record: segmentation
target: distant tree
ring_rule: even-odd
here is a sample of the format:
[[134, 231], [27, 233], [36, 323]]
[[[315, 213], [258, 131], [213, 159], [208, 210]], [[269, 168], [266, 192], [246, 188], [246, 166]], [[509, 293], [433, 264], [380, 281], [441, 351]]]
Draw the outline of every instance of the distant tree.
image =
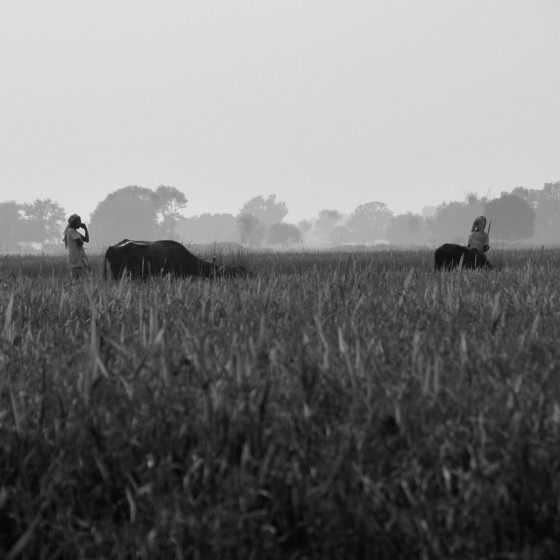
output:
[[304, 241], [308, 233], [313, 229], [313, 225], [311, 221], [309, 220], [301, 220], [297, 225], [297, 226], [301, 233]]
[[538, 200], [535, 210], [536, 214], [536, 229], [535, 233], [540, 241], [556, 245], [560, 244], [560, 181], [553, 183], [545, 183], [542, 193]]
[[26, 203], [20, 206], [21, 218], [17, 225], [15, 234], [18, 238], [17, 241], [34, 242], [38, 243], [49, 242], [61, 242], [62, 234], [66, 220], [64, 209], [56, 202], [48, 198], [44, 199], [37, 199], [30, 203]]
[[270, 227], [268, 235], [268, 242], [273, 245], [280, 244], [285, 246], [291, 243], [301, 243], [303, 239], [301, 232], [296, 225], [281, 222], [274, 224]]
[[334, 210], [324, 209], [319, 212], [318, 217], [315, 223], [315, 227], [319, 234], [325, 237], [327, 237], [335, 226], [342, 220], [343, 216], [338, 210]]
[[442, 204], [437, 207], [437, 212], [427, 219], [427, 231], [430, 242], [439, 245], [448, 242], [466, 245], [473, 221], [480, 215], [484, 214], [484, 203], [486, 199], [479, 199], [476, 195], [468, 194], [464, 202], [456, 201]]
[[226, 213], [220, 214], [213, 214], [205, 213], [200, 215], [182, 219], [177, 226], [177, 235], [183, 242], [190, 243], [209, 243], [228, 242], [241, 243], [241, 236], [237, 222], [234, 216]]
[[327, 241], [331, 245], [335, 246], [339, 246], [348, 243], [352, 240], [352, 235], [349, 229], [345, 226], [341, 225], [336, 225], [338, 226], [333, 227], [329, 233]]
[[425, 241], [426, 223], [426, 219], [420, 215], [409, 212], [405, 214], [400, 214], [392, 217], [385, 231], [385, 237], [389, 243], [404, 245], [422, 245]]
[[240, 211], [240, 215], [246, 214], [251, 215], [258, 219], [263, 226], [267, 230], [274, 224], [282, 221], [287, 214], [288, 210], [285, 202], [280, 201], [276, 201], [276, 195], [269, 195], [266, 199], [261, 195], [254, 197], [244, 204]]
[[338, 210], [330, 209], [322, 209], [319, 213], [314, 222], [314, 233], [319, 243], [327, 243], [331, 244], [330, 236], [333, 230], [343, 219], [343, 215]]
[[356, 240], [365, 243], [372, 243], [379, 239], [383, 236], [392, 214], [385, 203], [375, 201], [358, 206], [351, 215], [346, 225]]
[[437, 207], [435, 206], [423, 206], [420, 213], [422, 217], [427, 218], [433, 216], [437, 211]]
[[22, 207], [14, 201], [0, 202], [0, 251], [7, 252], [11, 252], [17, 250], [17, 243], [16, 234], [21, 217], [20, 212]]
[[158, 231], [158, 215], [160, 201], [157, 194], [150, 189], [137, 186], [128, 186], [110, 193], [104, 200], [99, 203], [91, 216], [89, 227], [92, 245], [103, 246], [114, 244], [125, 238], [141, 240], [150, 240], [156, 238]]
[[536, 217], [534, 237], [537, 242], [557, 245], [560, 244], [560, 181], [553, 183], [545, 183], [543, 189], [527, 189], [522, 187], [518, 187], [512, 190], [510, 194], [518, 196], [526, 201], [534, 209]]
[[161, 237], [168, 239], [175, 239], [177, 226], [183, 217], [179, 211], [187, 206], [188, 201], [184, 194], [174, 187], [161, 185], [156, 189], [157, 206], [158, 204], [157, 215]]
[[491, 233], [492, 237], [500, 240], [511, 241], [515, 241], [532, 237], [534, 230], [536, 215], [534, 210], [528, 202], [521, 197], [503, 192], [500, 197], [489, 201], [485, 204], [484, 211], [487, 218], [492, 221], [492, 228]]
[[257, 217], [251, 214], [242, 213], [237, 216], [236, 220], [241, 234], [241, 240], [243, 244], [247, 244], [253, 246], [259, 246], [263, 241], [266, 231], [265, 227]]

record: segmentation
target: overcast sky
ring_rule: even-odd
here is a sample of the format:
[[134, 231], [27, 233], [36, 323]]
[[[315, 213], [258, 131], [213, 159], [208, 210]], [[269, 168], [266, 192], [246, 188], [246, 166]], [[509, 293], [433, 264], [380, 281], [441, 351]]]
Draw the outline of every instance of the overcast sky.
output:
[[87, 217], [107, 194], [128, 184], [154, 188], [163, 183], [181, 189], [189, 200], [185, 215], [238, 211], [253, 196], [274, 194], [288, 205], [288, 222], [314, 217], [324, 208], [348, 213], [370, 200], [384, 202], [396, 213], [420, 210], [424, 206], [462, 199], [467, 191], [494, 196], [518, 186], [537, 188], [560, 179], [560, 3], [556, 0], [337, 0], [181, 0], [175, 1], [109, 0], [1, 0], [0, 13], [0, 201], [29, 202], [37, 198], [54, 198], [69, 212]]

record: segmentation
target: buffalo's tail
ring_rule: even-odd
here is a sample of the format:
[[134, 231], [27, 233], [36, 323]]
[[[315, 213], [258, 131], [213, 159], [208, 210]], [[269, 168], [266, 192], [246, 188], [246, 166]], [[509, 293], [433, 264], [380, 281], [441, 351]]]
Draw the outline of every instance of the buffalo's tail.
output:
[[103, 273], [103, 279], [106, 280], [107, 280], [107, 269], [108, 253], [109, 251], [107, 250], [105, 254], [104, 260]]
[[443, 257], [442, 252], [439, 248], [435, 250], [434, 266], [434, 270], [440, 270], [442, 267], [443, 261]]

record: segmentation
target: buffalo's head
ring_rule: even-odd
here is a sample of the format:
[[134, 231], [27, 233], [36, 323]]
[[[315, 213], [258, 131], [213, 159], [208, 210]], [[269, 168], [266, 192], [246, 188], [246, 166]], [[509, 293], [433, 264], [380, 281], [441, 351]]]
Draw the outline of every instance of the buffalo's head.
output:
[[248, 273], [246, 268], [241, 266], [222, 265], [222, 266], [217, 267], [216, 272], [216, 277], [245, 277]]

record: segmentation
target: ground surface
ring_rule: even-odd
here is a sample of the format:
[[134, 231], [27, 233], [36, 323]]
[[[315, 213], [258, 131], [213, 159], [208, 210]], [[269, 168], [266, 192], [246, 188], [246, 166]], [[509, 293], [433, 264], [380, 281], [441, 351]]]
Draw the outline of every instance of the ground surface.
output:
[[254, 274], [241, 280], [157, 279], [144, 282], [102, 280], [100, 257], [92, 256], [93, 277], [72, 284], [61, 257], [4, 257], [0, 259], [0, 556], [10, 558], [449, 558], [453, 559], [560, 558], [559, 489], [560, 445], [560, 322], [560, 252], [521, 250], [492, 255], [499, 270], [434, 273], [432, 251], [260, 254], [235, 255]]

